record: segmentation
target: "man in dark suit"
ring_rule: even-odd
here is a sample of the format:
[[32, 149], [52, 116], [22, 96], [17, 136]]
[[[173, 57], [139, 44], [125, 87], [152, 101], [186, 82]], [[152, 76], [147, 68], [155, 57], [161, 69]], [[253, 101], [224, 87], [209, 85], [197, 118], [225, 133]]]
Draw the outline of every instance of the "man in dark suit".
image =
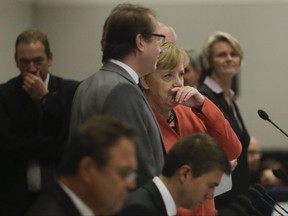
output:
[[71, 117], [71, 129], [80, 124], [94, 114], [109, 114], [117, 117], [127, 122], [136, 127], [140, 135], [136, 142], [137, 157], [139, 165], [137, 176], [137, 185], [141, 186], [156, 175], [159, 175], [164, 163], [165, 152], [159, 127], [145, 96], [138, 85], [139, 78], [155, 70], [157, 59], [161, 51], [160, 42], [166, 37], [159, 32], [159, 24], [155, 17], [154, 13], [150, 9], [131, 4], [121, 4], [112, 10], [104, 25], [102, 43], [103, 56], [102, 60], [104, 64], [100, 70], [82, 82], [77, 90], [73, 101]]
[[28, 212], [26, 216], [68, 216], [111, 215], [121, 208], [128, 195], [129, 190], [134, 189], [135, 185], [137, 162], [135, 151], [135, 147], [133, 142], [136, 135], [135, 129], [122, 121], [111, 116], [94, 116], [82, 125], [78, 127], [72, 132], [71, 141], [71, 145], [67, 145], [63, 157], [59, 170], [60, 174], [59, 181], [57, 185], [44, 193]]
[[37, 29], [28, 29], [20, 34], [16, 39], [15, 48], [15, 58], [16, 64], [20, 71], [20, 75], [10, 80], [6, 83], [0, 85], [0, 166], [1, 170], [0, 181], [0, 215], [22, 215], [25, 211], [37, 197], [40, 190], [44, 188], [53, 182], [55, 167], [60, 156], [66, 139], [68, 135], [70, 110], [72, 101], [78, 82], [70, 80], [65, 80], [49, 73], [48, 70], [52, 63], [53, 57], [47, 36]]
[[124, 207], [116, 216], [169, 216], [176, 215], [177, 208], [182, 207], [192, 209], [201, 203], [208, 199], [213, 199], [215, 188], [220, 182], [223, 173], [229, 174], [231, 170], [230, 164], [226, 155], [218, 143], [207, 134], [200, 133], [196, 133], [183, 138], [176, 143], [167, 154], [165, 164], [162, 172], [160, 176], [153, 179], [142, 187], [131, 193]]

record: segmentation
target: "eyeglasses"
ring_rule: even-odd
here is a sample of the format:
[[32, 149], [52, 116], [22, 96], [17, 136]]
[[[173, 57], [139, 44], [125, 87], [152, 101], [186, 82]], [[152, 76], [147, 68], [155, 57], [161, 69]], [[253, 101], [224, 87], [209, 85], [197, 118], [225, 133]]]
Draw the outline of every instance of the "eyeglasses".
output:
[[164, 43], [166, 38], [166, 36], [161, 34], [152, 33], [151, 35], [157, 37], [159, 42], [162, 43]]

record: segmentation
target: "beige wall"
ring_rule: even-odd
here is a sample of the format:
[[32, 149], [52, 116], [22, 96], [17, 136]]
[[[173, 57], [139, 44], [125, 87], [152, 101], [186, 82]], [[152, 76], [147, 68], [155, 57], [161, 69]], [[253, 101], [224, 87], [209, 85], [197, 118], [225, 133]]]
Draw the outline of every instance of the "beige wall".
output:
[[[174, 27], [178, 35], [178, 42], [181, 46], [194, 48], [200, 52], [204, 39], [211, 33], [217, 30], [227, 31], [238, 38], [244, 49], [244, 66], [241, 72], [240, 81], [241, 92], [239, 103], [244, 119], [250, 132], [261, 140], [265, 149], [288, 149], [288, 139], [267, 122], [260, 119], [257, 114], [257, 109], [261, 108], [267, 111], [273, 121], [288, 132], [288, 101], [286, 95], [288, 88], [287, 82], [288, 76], [287, 66], [288, 50], [288, 29], [286, 25], [288, 18], [288, 3], [259, 3], [220, 3], [216, 4], [210, 3], [154, 4], [145, 4], [156, 11], [160, 20]], [[54, 64], [51, 70], [55, 74], [68, 78], [80, 80], [85, 78], [96, 71], [101, 65], [101, 59], [100, 40], [103, 23], [112, 7], [111, 5], [104, 6], [94, 5], [71, 6], [67, 5], [63, 6], [41, 5], [36, 9], [36, 25], [48, 33], [54, 53]], [[12, 62], [7, 60], [9, 70], [4, 78], [0, 77], [0, 81], [6, 80], [9, 76], [12, 77], [11, 70], [13, 69]], [[7, 48], [11, 54], [11, 45]], [[4, 65], [0, 66], [3, 72]]]
[[1, 61], [0, 70], [0, 84], [13, 76], [19, 73], [18, 72], [15, 66], [14, 59], [14, 44], [15, 38], [19, 32], [27, 28], [28, 27], [33, 25], [33, 7], [29, 5], [12, 0], [1, 0], [0, 3], [0, 45], [1, 43], [0, 50], [0, 57]]

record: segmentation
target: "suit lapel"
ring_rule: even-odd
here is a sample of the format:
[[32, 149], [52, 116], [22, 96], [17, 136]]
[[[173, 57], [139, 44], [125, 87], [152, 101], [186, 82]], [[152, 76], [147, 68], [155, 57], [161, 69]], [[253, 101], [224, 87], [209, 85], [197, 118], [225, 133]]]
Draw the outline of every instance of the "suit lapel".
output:
[[81, 215], [70, 198], [61, 187], [57, 184], [54, 188], [55, 189], [51, 189], [51, 193], [52, 195], [62, 208], [65, 210], [66, 214], [66, 215], [77, 216], [81, 216]]
[[111, 62], [107, 62], [106, 65], [105, 63], [101, 69], [102, 70], [116, 73], [125, 78], [130, 82], [136, 85], [136, 83], [126, 70], [120, 66]]
[[[156, 208], [158, 209], [159, 215], [167, 216], [167, 211], [162, 197], [160, 192], [154, 182], [151, 180], [146, 184], [142, 187], [146, 190], [147, 190], [153, 200], [153, 204], [154, 203]], [[162, 213], [165, 212], [165, 214]]]
[[53, 94], [59, 94], [59, 82], [58, 82], [57, 78], [50, 73], [50, 77], [49, 81], [48, 86], [49, 91]]

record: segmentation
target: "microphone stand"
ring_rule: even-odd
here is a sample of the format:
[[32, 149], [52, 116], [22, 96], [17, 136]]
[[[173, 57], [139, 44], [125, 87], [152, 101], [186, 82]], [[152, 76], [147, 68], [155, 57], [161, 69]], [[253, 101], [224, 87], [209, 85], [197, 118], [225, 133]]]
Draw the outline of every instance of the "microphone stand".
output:
[[273, 125], [287, 137], [288, 137], [288, 134], [286, 133], [280, 128], [272, 121], [269, 119], [266, 120], [268, 121]]
[[275, 204], [287, 214], [288, 214], [288, 211], [286, 210], [279, 204], [269, 195], [268, 194], [264, 188], [259, 184], [255, 184], [254, 187], [255, 189], [261, 193], [265, 197], [273, 203]]

